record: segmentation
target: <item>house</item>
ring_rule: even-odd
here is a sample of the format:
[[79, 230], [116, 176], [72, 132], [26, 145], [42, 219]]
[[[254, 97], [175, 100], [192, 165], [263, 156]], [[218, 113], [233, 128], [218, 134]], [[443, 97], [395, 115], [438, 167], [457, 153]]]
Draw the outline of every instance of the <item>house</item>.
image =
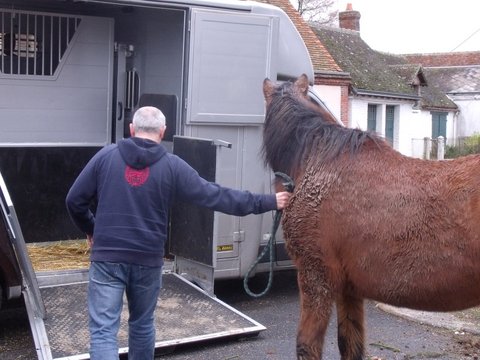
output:
[[480, 133], [480, 51], [473, 52], [465, 52], [422, 54], [414, 54], [404, 55], [405, 60], [412, 64], [421, 64], [430, 83], [448, 96], [457, 106], [459, 111], [456, 126], [454, 126], [455, 132], [454, 138], [460, 139], [476, 133]]
[[456, 136], [456, 125], [458, 114], [458, 107], [443, 91], [432, 85], [422, 64], [410, 63], [405, 57], [375, 51], [364, 42], [360, 35], [360, 13], [353, 10], [349, 3], [346, 11], [339, 13], [339, 28], [327, 27], [312, 28], [320, 41], [343, 71], [351, 75], [351, 82], [349, 89], [348, 126], [375, 131], [385, 137], [395, 149], [408, 156], [423, 157], [426, 151], [424, 139], [441, 136], [450, 139]]
[[478, 118], [480, 98], [480, 52], [462, 53], [395, 55], [372, 50], [360, 37], [360, 13], [353, 10], [351, 4], [347, 5], [347, 10], [339, 13], [339, 28], [327, 27], [310, 28], [294, 8], [289, 0], [257, 0], [278, 6], [284, 10], [298, 29], [311, 56], [315, 76], [314, 87], [330, 111], [347, 126], [373, 130], [387, 138], [395, 149], [408, 156], [421, 157], [429, 156], [430, 147], [440, 135], [451, 145], [459, 138], [480, 131], [480, 122]]

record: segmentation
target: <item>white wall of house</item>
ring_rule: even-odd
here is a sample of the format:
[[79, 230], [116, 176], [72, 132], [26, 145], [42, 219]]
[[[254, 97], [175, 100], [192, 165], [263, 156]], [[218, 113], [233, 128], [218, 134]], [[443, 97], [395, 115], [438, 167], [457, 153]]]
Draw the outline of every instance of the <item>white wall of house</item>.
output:
[[358, 128], [363, 130], [367, 130], [368, 108], [368, 101], [364, 98], [358, 99], [360, 98], [350, 97], [349, 100], [349, 113], [348, 126], [351, 128]]
[[[349, 127], [366, 130], [368, 122], [368, 104], [377, 105], [377, 111], [376, 132], [385, 137], [385, 127], [386, 109], [387, 105], [394, 106], [393, 148], [407, 156], [418, 157], [422, 157], [424, 152], [424, 137], [431, 137], [432, 131], [432, 120], [430, 111], [413, 110], [413, 101], [405, 101], [394, 99], [384, 99], [361, 97], [350, 97]], [[450, 113], [447, 118], [447, 138], [453, 130], [453, 113]]]
[[315, 92], [318, 94], [327, 107], [337, 119], [341, 119], [341, 86], [323, 85], [314, 85], [313, 87]]
[[[425, 153], [425, 138], [431, 138], [432, 134], [432, 115], [430, 110], [419, 110], [413, 109], [414, 101], [391, 99], [384, 99], [372, 97], [361, 97], [349, 96], [349, 127], [367, 130], [368, 120], [368, 104], [377, 105], [376, 132], [382, 136], [385, 136], [385, 129], [386, 109], [387, 105], [394, 106], [394, 121], [393, 148], [404, 155], [418, 158], [422, 158]], [[341, 101], [341, 87], [329, 86], [315, 85], [315, 90], [320, 96], [332, 113], [338, 118], [340, 118]], [[447, 125], [446, 130], [447, 134], [447, 143], [452, 143], [453, 139], [458, 136], [458, 125], [462, 119], [458, 119], [454, 112], [449, 112], [447, 116]], [[474, 104], [469, 103], [469, 119], [474, 118], [473, 113], [480, 114], [480, 101]], [[480, 119], [478, 119], [478, 123], [471, 124], [470, 129], [477, 129], [470, 132], [469, 135], [474, 131], [480, 132]]]
[[475, 133], [480, 133], [480, 94], [460, 94], [458, 95], [449, 95], [451, 99], [455, 102], [459, 109], [457, 124], [456, 128], [458, 137], [465, 137], [473, 135]]
[[[458, 113], [452, 111], [448, 113], [447, 118], [447, 128], [446, 130], [447, 134], [446, 144], [454, 144], [459, 135], [458, 134], [458, 126], [459, 122]], [[480, 112], [480, 108], [479, 106], [479, 110]]]
[[404, 154], [412, 157], [421, 158], [424, 156], [425, 144], [425, 137], [430, 138], [432, 133], [432, 120], [430, 111], [420, 110], [414, 110], [410, 107], [409, 112], [406, 108], [402, 120], [402, 126], [404, 130], [403, 146], [405, 150]]

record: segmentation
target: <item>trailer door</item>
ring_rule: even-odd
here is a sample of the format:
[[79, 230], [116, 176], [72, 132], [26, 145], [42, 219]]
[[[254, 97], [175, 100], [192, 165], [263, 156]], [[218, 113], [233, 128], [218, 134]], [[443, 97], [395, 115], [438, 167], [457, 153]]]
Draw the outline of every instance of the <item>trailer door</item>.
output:
[[264, 103], [261, 84], [266, 77], [275, 78], [276, 74], [276, 67], [275, 58], [271, 55], [276, 53], [277, 43], [278, 21], [276, 17], [244, 13], [225, 12], [194, 9], [191, 16], [190, 49], [189, 69], [188, 73], [187, 124], [214, 123], [243, 124], [262, 124], [264, 120]]
[[[177, 202], [173, 207], [171, 213], [169, 248], [170, 253], [175, 255], [176, 270], [189, 280], [194, 282], [213, 295], [214, 271], [216, 260], [216, 254], [218, 226], [218, 217], [213, 210], [205, 209], [191, 204]], [[216, 181], [217, 155], [217, 143], [213, 140], [174, 136], [173, 152], [192, 166], [205, 179], [212, 182]]]

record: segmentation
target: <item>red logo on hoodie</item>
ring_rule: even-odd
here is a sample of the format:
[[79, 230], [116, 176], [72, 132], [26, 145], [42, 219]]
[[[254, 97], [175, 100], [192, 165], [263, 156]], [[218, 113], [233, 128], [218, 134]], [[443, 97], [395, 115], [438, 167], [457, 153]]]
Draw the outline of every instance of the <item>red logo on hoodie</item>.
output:
[[144, 184], [148, 178], [149, 174], [149, 167], [148, 167], [141, 169], [136, 169], [132, 168], [128, 165], [125, 170], [125, 178], [126, 180], [131, 186], [136, 187], [140, 186]]

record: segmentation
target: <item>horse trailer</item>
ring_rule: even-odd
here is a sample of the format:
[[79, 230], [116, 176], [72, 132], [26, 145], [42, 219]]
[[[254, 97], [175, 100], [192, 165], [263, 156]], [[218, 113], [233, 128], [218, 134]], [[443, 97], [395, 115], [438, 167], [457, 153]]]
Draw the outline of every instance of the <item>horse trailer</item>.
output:
[[[265, 109], [262, 88], [263, 78], [282, 80], [294, 78], [303, 73], [313, 80], [313, 70], [309, 54], [302, 39], [288, 16], [277, 7], [257, 2], [220, 0], [0, 0], [0, 117], [3, 121], [0, 136], [0, 170], [10, 191], [26, 243], [48, 242], [85, 237], [72, 224], [65, 209], [64, 200], [69, 187], [86, 163], [101, 147], [128, 136], [128, 127], [136, 107], [147, 105], [157, 106], [166, 114], [167, 130], [163, 143], [169, 150], [184, 158], [206, 178], [226, 186], [263, 193], [272, 191], [273, 174], [265, 166], [260, 154]], [[175, 256], [176, 270], [193, 278], [204, 288], [206, 280], [243, 277], [271, 236], [273, 213], [234, 217], [179, 203], [172, 211], [168, 252]], [[275, 269], [292, 267], [278, 233]], [[268, 271], [267, 259], [259, 264], [256, 271]]]
[[[84, 303], [86, 271], [63, 271], [35, 272], [27, 252], [27, 244], [84, 238], [69, 219], [64, 203], [69, 187], [90, 158], [102, 147], [125, 137], [134, 112], [139, 106], [149, 105], [159, 107], [166, 116], [167, 130], [163, 143], [168, 150], [185, 159], [205, 178], [229, 187], [263, 193], [273, 192], [273, 174], [265, 166], [260, 154], [265, 110], [261, 84], [265, 78], [284, 80], [295, 78], [303, 72], [313, 80], [313, 68], [305, 44], [288, 16], [277, 7], [257, 2], [220, 0], [0, 0], [0, 117], [3, 121], [0, 136], [0, 183], [3, 226], [0, 231], [0, 295], [3, 300], [17, 299], [23, 294], [39, 359], [88, 357], [86, 344], [75, 343], [73, 353], [65, 351], [62, 341], [70, 338], [50, 332], [63, 328], [76, 335], [86, 332]], [[265, 328], [212, 297], [214, 279], [242, 278], [247, 274], [270, 239], [274, 213], [234, 217], [180, 203], [172, 209], [167, 252], [174, 257], [172, 269], [165, 277], [164, 284], [169, 296], [180, 300], [188, 292], [188, 305], [197, 304], [204, 306], [187, 317], [194, 318], [205, 308], [205, 302], [215, 302], [220, 308], [210, 305], [214, 329], [199, 324], [200, 333], [184, 333], [182, 339], [161, 332], [157, 347], [242, 333], [257, 333]], [[280, 233], [272, 269], [285, 269], [293, 266], [284, 249]], [[252, 274], [271, 269], [268, 259], [262, 259]], [[65, 306], [61, 316], [77, 315], [75, 319], [59, 317], [59, 298]], [[58, 327], [56, 321], [76, 324], [76, 328]], [[225, 320], [226, 325], [219, 330], [220, 319], [213, 319], [215, 314]], [[183, 330], [194, 330], [185, 325], [176, 324]], [[241, 318], [230, 319], [224, 312]], [[187, 313], [186, 307], [174, 312]], [[174, 327], [159, 324], [163, 329]], [[72, 309], [80, 303], [82, 309]]]

